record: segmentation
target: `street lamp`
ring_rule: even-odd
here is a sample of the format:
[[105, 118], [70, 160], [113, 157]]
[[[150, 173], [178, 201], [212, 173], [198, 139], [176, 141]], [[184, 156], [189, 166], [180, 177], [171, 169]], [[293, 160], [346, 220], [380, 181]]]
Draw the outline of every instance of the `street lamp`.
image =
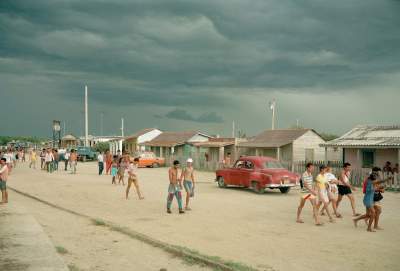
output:
[[55, 148], [56, 146], [56, 141], [57, 143], [57, 147], [61, 146], [60, 145], [61, 141], [61, 122], [56, 120], [53, 120], [53, 148]]

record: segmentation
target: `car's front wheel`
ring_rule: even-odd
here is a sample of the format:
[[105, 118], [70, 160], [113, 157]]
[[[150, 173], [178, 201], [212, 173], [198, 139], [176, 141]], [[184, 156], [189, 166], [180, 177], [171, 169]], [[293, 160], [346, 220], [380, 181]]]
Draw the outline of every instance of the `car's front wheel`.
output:
[[159, 166], [159, 164], [157, 163], [153, 163], [152, 166], [154, 168], [158, 168]]
[[251, 183], [251, 187], [254, 192], [258, 194], [263, 194], [264, 192], [264, 190], [259, 183], [259, 182], [254, 181], [252, 182]]
[[279, 189], [281, 193], [285, 194], [289, 192], [290, 191], [290, 187], [280, 187]]
[[226, 185], [223, 177], [219, 176], [221, 177], [218, 177], [217, 181], [219, 188], [226, 188]]

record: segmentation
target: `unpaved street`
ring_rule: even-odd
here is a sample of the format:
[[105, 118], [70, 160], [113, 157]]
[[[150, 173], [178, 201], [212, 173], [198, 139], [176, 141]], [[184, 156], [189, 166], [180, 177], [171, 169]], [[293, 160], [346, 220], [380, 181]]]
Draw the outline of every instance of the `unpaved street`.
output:
[[[322, 270], [400, 270], [400, 236], [398, 232], [400, 224], [398, 209], [400, 202], [400, 194], [384, 193], [382, 227], [386, 230], [375, 233], [367, 233], [361, 222], [359, 228], [354, 228], [351, 218], [349, 203], [345, 200], [340, 210], [344, 217], [333, 224], [327, 223], [322, 227], [313, 227], [310, 208], [305, 207], [304, 216], [305, 224], [295, 224], [295, 214], [298, 202], [298, 191], [292, 191], [286, 195], [273, 191], [260, 195], [237, 188], [220, 189], [213, 183], [214, 173], [200, 173], [196, 175], [199, 182], [191, 211], [183, 215], [178, 215], [175, 201], [172, 215], [165, 213], [167, 190], [167, 169], [139, 169], [139, 179], [146, 200], [139, 201], [133, 190], [129, 201], [124, 198], [124, 186], [112, 186], [110, 176], [96, 176], [96, 163], [78, 164], [78, 175], [71, 175], [62, 171], [51, 174], [38, 170], [32, 170], [23, 165], [16, 169], [9, 181], [10, 186], [64, 207], [118, 224], [171, 244], [187, 247], [208, 255], [244, 263], [260, 269], [272, 268], [276, 270], [312, 270], [319, 266], [323, 266]], [[63, 229], [64, 234], [54, 237], [57, 243], [73, 250], [78, 248], [79, 253], [74, 256], [66, 256], [74, 260], [96, 257], [103, 270], [111, 270], [116, 261], [121, 262], [121, 266], [129, 266], [130, 262], [135, 262], [135, 252], [140, 251], [147, 255], [153, 253], [154, 249], [142, 250], [138, 241], [122, 242], [126, 237], [110, 237], [101, 229], [71, 215], [65, 215], [48, 207], [36, 207], [32, 204], [33, 212], [41, 223]], [[79, 235], [89, 236], [101, 234], [109, 241], [102, 242], [79, 242]], [[363, 213], [362, 196], [359, 190], [356, 194], [358, 211]], [[10, 201], [17, 200], [29, 205], [29, 201], [11, 192]], [[93, 268], [85, 260], [81, 260], [82, 268]], [[98, 255], [99, 250], [106, 250], [107, 258]], [[193, 267], [183, 266], [181, 270], [193, 270]], [[74, 226], [68, 226], [68, 221], [74, 221]], [[147, 270], [144, 262], [142, 270]], [[162, 267], [165, 261], [156, 266]], [[118, 241], [110, 243], [111, 239]]]

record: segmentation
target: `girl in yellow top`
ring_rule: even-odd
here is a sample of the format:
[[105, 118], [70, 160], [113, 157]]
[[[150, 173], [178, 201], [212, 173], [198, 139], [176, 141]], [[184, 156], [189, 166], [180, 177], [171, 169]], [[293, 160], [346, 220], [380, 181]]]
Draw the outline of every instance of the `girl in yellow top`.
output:
[[36, 168], [37, 154], [35, 150], [33, 149], [30, 154], [30, 162], [29, 167], [32, 168], [32, 165], [35, 170]]
[[323, 204], [329, 218], [329, 221], [333, 223], [335, 221], [334, 220], [331, 215], [328, 207], [329, 205], [329, 201], [327, 189], [328, 181], [325, 175], [326, 171], [327, 171], [327, 167], [323, 165], [323, 166], [320, 167], [320, 172], [316, 179], [316, 185], [318, 193], [318, 201], [317, 210], [319, 211], [321, 204]]

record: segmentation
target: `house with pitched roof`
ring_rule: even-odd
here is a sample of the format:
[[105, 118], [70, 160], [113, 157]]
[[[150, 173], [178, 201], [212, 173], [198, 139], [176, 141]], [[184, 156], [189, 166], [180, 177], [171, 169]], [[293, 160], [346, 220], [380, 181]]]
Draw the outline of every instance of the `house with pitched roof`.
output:
[[145, 143], [143, 145], [148, 147], [159, 157], [165, 158], [168, 164], [173, 159], [178, 159], [182, 163], [188, 158], [193, 156], [195, 154], [196, 150], [194, 143], [210, 141], [208, 140], [213, 137], [197, 131], [183, 131], [173, 132], [164, 132], [159, 135], [152, 140]]
[[383, 167], [388, 162], [390, 162], [392, 167], [396, 167], [396, 164], [400, 164], [400, 125], [383, 126], [377, 125], [359, 125], [354, 128], [340, 137], [331, 141], [321, 144], [322, 147], [327, 148], [339, 148], [343, 150], [343, 161], [351, 163], [354, 168], [369, 169], [375, 166]]
[[[242, 155], [249, 155], [274, 157], [281, 161], [291, 163], [301, 161], [321, 161], [325, 159], [325, 148], [321, 146], [325, 141], [314, 129], [275, 129], [273, 130], [266, 130], [257, 135], [246, 142], [238, 143], [239, 153]], [[341, 160], [341, 153], [339, 149], [333, 148], [329, 148], [329, 151], [327, 152], [329, 161], [336, 161]]]
[[162, 131], [158, 129], [154, 128], [146, 128], [124, 138], [125, 151], [132, 154], [137, 153], [135, 152], [145, 151], [145, 147], [144, 143], [148, 142], [152, 140], [161, 134], [162, 134]]

